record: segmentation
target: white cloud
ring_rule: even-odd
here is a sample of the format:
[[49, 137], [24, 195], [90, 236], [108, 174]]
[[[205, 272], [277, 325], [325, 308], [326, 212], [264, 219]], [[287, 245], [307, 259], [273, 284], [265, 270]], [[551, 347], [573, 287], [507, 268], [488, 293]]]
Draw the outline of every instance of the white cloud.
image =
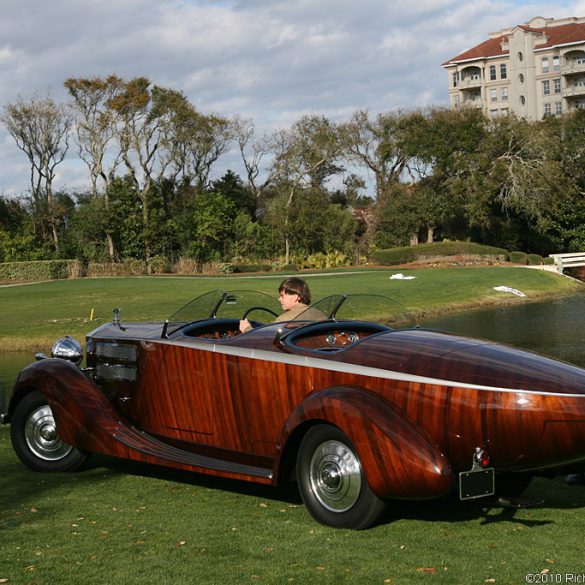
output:
[[[0, 24], [0, 106], [23, 96], [45, 93], [49, 87], [57, 99], [66, 100], [63, 82], [68, 77], [104, 76], [115, 73], [125, 78], [145, 76], [158, 84], [185, 92], [200, 111], [254, 118], [260, 128], [287, 126], [304, 114], [321, 114], [337, 119], [348, 118], [355, 109], [367, 109], [373, 112], [413, 108], [447, 103], [447, 76], [440, 66], [445, 60], [485, 39], [488, 32], [526, 21], [537, 15], [559, 17], [585, 14], [585, 1], [559, 2], [552, 11], [550, 3], [497, 0], [419, 0], [415, 3], [398, 0], [177, 0], [161, 2], [157, 0], [53, 0], [49, 2], [0, 0], [3, 9]], [[26, 160], [0, 127], [0, 192], [26, 192], [28, 179]], [[59, 186], [78, 187], [86, 181], [83, 168], [73, 160], [61, 165]], [[232, 168], [236, 157], [228, 157]]]

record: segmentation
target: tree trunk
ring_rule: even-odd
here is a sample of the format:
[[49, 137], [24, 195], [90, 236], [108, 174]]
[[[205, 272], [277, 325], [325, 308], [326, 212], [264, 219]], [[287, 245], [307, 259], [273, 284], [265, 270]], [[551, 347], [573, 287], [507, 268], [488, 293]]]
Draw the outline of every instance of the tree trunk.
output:
[[429, 227], [427, 231], [427, 243], [433, 243], [434, 241], [434, 229], [433, 227]]

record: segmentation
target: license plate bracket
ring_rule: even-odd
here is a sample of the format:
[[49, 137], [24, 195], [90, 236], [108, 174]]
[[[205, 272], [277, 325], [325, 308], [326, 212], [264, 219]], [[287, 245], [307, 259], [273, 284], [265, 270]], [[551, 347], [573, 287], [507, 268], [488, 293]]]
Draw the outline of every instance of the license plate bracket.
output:
[[495, 479], [494, 468], [484, 468], [478, 467], [459, 474], [459, 496], [461, 500], [469, 500], [494, 495], [495, 491]]

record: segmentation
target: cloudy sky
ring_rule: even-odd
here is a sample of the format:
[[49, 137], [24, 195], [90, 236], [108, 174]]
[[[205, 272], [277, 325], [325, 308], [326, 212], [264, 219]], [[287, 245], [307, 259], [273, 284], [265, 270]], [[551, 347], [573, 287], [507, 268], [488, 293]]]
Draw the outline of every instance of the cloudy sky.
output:
[[[560, 0], [556, 2], [507, 0], [203, 0], [0, 0], [0, 108], [20, 97], [51, 94], [59, 101], [67, 101], [62, 82], [68, 77], [105, 76], [112, 73], [127, 79], [137, 76], [147, 76], [153, 83], [184, 92], [201, 112], [253, 118], [259, 128], [285, 127], [304, 114], [321, 114], [337, 120], [347, 119], [357, 108], [377, 112], [447, 104], [447, 73], [440, 67], [443, 61], [484, 40], [489, 32], [530, 20], [534, 16], [554, 17], [585, 16], [585, 0]], [[0, 195], [27, 193], [29, 168], [24, 154], [18, 150], [11, 137], [0, 126]], [[73, 189], [87, 184], [86, 172], [75, 160], [75, 148], [61, 166], [57, 187]], [[239, 171], [235, 155], [223, 163]]]

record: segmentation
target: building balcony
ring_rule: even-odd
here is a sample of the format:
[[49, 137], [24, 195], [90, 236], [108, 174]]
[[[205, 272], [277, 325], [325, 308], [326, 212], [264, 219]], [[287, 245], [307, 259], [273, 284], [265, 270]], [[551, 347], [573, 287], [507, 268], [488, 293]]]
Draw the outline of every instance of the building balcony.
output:
[[563, 66], [561, 70], [562, 74], [566, 76], [577, 74], [581, 74], [585, 73], [585, 60], [580, 59], [578, 60], [574, 60]]
[[585, 84], [583, 85], [576, 85], [567, 87], [562, 93], [563, 98], [574, 98], [581, 97], [585, 96]]
[[463, 90], [470, 89], [476, 89], [482, 87], [482, 80], [480, 77], [474, 78], [467, 78], [460, 80], [459, 85], [459, 89]]

